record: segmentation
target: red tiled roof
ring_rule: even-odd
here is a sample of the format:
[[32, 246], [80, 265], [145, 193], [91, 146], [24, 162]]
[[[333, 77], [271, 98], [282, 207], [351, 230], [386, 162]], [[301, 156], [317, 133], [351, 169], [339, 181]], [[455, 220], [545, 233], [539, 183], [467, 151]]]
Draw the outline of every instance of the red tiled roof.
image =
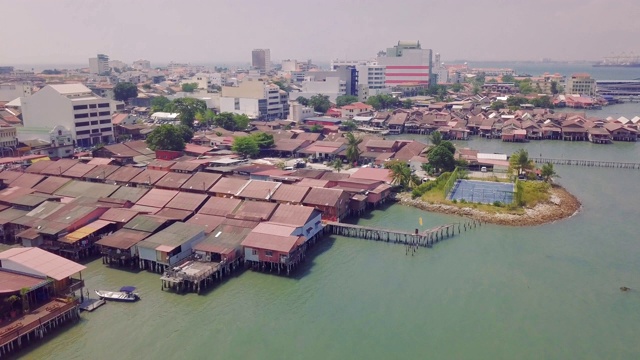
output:
[[158, 208], [162, 208], [168, 204], [178, 193], [178, 191], [171, 190], [155, 189], [151, 189], [148, 193], [139, 200], [136, 204], [137, 205], [154, 207]]
[[242, 201], [243, 200], [232, 198], [211, 197], [200, 210], [199, 213], [208, 215], [225, 216], [234, 213]]

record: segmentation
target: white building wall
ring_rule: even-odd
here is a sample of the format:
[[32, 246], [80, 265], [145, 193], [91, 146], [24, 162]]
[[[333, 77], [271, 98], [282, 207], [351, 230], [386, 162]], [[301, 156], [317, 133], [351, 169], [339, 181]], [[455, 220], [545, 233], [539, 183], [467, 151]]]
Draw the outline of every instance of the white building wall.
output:
[[154, 249], [150, 249], [143, 247], [137, 247], [139, 255], [139, 258], [142, 260], [156, 261], [157, 260], [156, 255], [156, 250]]
[[244, 250], [244, 256], [245, 260], [254, 261], [259, 261], [259, 257], [257, 253], [257, 251], [255, 255], [253, 254], [253, 250], [254, 249], [245, 247]]
[[38, 276], [46, 276], [46, 274], [36, 271], [30, 268], [9, 259], [5, 260], [2, 260], [2, 268], [5, 269], [19, 272]]
[[26, 97], [32, 95], [31, 88], [31, 83], [27, 82], [16, 82], [12, 83], [8, 83], [0, 84], [0, 101], [5, 102], [9, 102], [20, 97]]
[[259, 110], [259, 99], [244, 98], [220, 97], [220, 112], [228, 112], [238, 114], [244, 114], [252, 118], [258, 117], [260, 113]]

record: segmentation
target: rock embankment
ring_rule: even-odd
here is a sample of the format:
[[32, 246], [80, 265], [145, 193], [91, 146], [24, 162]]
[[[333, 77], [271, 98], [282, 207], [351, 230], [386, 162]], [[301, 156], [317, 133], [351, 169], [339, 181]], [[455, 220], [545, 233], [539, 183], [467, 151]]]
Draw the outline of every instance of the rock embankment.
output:
[[491, 213], [470, 207], [460, 207], [451, 205], [431, 203], [426, 202], [419, 199], [411, 199], [411, 193], [406, 193], [398, 194], [397, 198], [401, 204], [418, 208], [423, 210], [468, 217], [489, 223], [513, 226], [534, 226], [553, 222], [570, 217], [579, 211], [581, 207], [581, 203], [578, 199], [563, 188], [559, 186], [553, 186], [550, 191], [551, 193], [548, 201], [537, 205], [531, 208], [525, 208], [523, 214]]

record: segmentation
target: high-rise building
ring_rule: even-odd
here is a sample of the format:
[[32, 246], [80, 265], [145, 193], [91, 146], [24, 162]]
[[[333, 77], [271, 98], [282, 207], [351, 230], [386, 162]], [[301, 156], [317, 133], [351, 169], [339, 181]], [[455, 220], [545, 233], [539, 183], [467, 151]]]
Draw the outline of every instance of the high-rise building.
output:
[[244, 114], [253, 119], [264, 120], [286, 119], [289, 114], [289, 97], [287, 92], [280, 89], [278, 86], [260, 78], [255, 78], [247, 77], [236, 86], [223, 86], [220, 98], [220, 112], [230, 112], [238, 114]]
[[270, 49], [254, 49], [252, 52], [252, 68], [259, 70], [262, 72], [267, 72], [271, 70], [271, 66]]
[[136, 70], [147, 70], [151, 69], [151, 66], [150, 61], [141, 59], [133, 62], [133, 66], [132, 67]]
[[577, 94], [585, 96], [592, 96], [596, 95], [597, 88], [595, 79], [588, 74], [584, 73], [578, 73], [566, 78], [565, 94]]
[[390, 86], [415, 84], [422, 85], [427, 85], [430, 83], [432, 74], [432, 49], [422, 49], [419, 41], [398, 41], [397, 45], [387, 49], [385, 53], [380, 53], [377, 59], [378, 64], [386, 67], [385, 76], [385, 85]]
[[108, 73], [110, 69], [109, 62], [109, 57], [103, 54], [99, 54], [94, 58], [89, 58], [89, 69], [91, 74], [98, 75], [104, 75]]

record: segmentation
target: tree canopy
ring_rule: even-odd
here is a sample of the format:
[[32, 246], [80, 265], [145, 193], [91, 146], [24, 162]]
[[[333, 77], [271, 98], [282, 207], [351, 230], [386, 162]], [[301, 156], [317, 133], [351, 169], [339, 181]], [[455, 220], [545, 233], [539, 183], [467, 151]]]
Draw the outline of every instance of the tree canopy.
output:
[[343, 122], [342, 122], [340, 126], [343, 129], [347, 131], [353, 131], [357, 129], [358, 127], [357, 123], [355, 121], [351, 120], [347, 120]]
[[318, 95], [313, 95], [309, 100], [309, 106], [313, 107], [314, 111], [317, 112], [322, 113], [326, 113], [329, 109], [331, 106], [329, 99], [330, 98], [326, 95], [316, 94]]
[[251, 136], [243, 136], [241, 137], [236, 137], [233, 142], [232, 146], [232, 150], [237, 153], [245, 157], [252, 157], [257, 155], [260, 150], [259, 145], [255, 138]]
[[509, 74], [504, 74], [506, 75], [502, 75], [501, 80], [504, 83], [514, 83], [515, 81], [515, 80], [514, 76]]
[[194, 92], [197, 88], [198, 90], [198, 83], [194, 83], [184, 83], [181, 85], [182, 91], [190, 93]]
[[190, 128], [193, 128], [195, 118], [196, 114], [200, 112], [204, 113], [207, 109], [206, 103], [202, 100], [197, 99], [193, 98], [181, 98], [175, 99], [172, 103], [174, 108], [180, 115], [180, 120], [182, 124]]
[[336, 98], [336, 104], [339, 108], [340, 107], [351, 104], [358, 101], [358, 97], [353, 95], [341, 95]]
[[429, 152], [427, 156], [429, 161], [429, 165], [437, 172], [444, 171], [452, 171], [455, 167], [456, 163], [454, 157], [455, 147], [452, 152], [449, 145], [453, 146], [449, 141], [443, 141], [442, 143], [434, 148]]
[[250, 121], [247, 115], [241, 114], [235, 114], [227, 112], [223, 112], [214, 117], [214, 121], [215, 125], [229, 131], [245, 131]]
[[258, 145], [259, 149], [267, 149], [273, 147], [275, 143], [273, 135], [262, 132], [258, 132], [250, 135], [255, 140]]
[[190, 128], [181, 125], [177, 126], [169, 124], [164, 124], [154, 129], [147, 137], [146, 142], [151, 150], [163, 150], [180, 151], [184, 149], [187, 142], [193, 137], [193, 133]]
[[554, 167], [552, 163], [547, 163], [542, 166], [541, 171], [541, 175], [543, 178], [545, 182], [551, 182], [552, 178], [557, 177], [558, 177], [557, 173], [555, 171]]
[[309, 106], [309, 100], [301, 96], [299, 96], [296, 100], [298, 103], [304, 106]]
[[463, 89], [463, 85], [459, 83], [455, 83], [451, 85], [451, 90], [455, 92], [459, 92]]
[[167, 97], [161, 96], [156, 96], [158, 97], [154, 97], [151, 101], [151, 109], [152, 113], [157, 112], [163, 112], [161, 111], [171, 112], [170, 106], [171, 102]]
[[443, 139], [442, 138], [442, 133], [439, 131], [435, 131], [431, 133], [430, 138], [431, 143], [435, 146], [437, 146], [441, 144]]
[[518, 176], [524, 171], [533, 169], [534, 165], [533, 161], [529, 159], [529, 156], [527, 151], [523, 149], [519, 149], [519, 150], [515, 152], [510, 156], [509, 161], [509, 172], [511, 173], [515, 172], [515, 175]]
[[374, 107], [374, 109], [379, 110], [399, 107], [401, 104], [400, 100], [390, 95], [386, 94], [381, 94], [379, 95], [370, 96], [367, 100], [367, 104], [368, 104]]
[[420, 184], [420, 179], [412, 173], [411, 169], [407, 163], [403, 161], [399, 160], [391, 160], [384, 163], [385, 168], [391, 171], [392, 184], [400, 186], [405, 189], [411, 189]]
[[114, 96], [115, 100], [126, 101], [131, 98], [134, 98], [138, 96], [138, 90], [136, 85], [130, 82], [122, 82], [117, 84], [114, 88]]

